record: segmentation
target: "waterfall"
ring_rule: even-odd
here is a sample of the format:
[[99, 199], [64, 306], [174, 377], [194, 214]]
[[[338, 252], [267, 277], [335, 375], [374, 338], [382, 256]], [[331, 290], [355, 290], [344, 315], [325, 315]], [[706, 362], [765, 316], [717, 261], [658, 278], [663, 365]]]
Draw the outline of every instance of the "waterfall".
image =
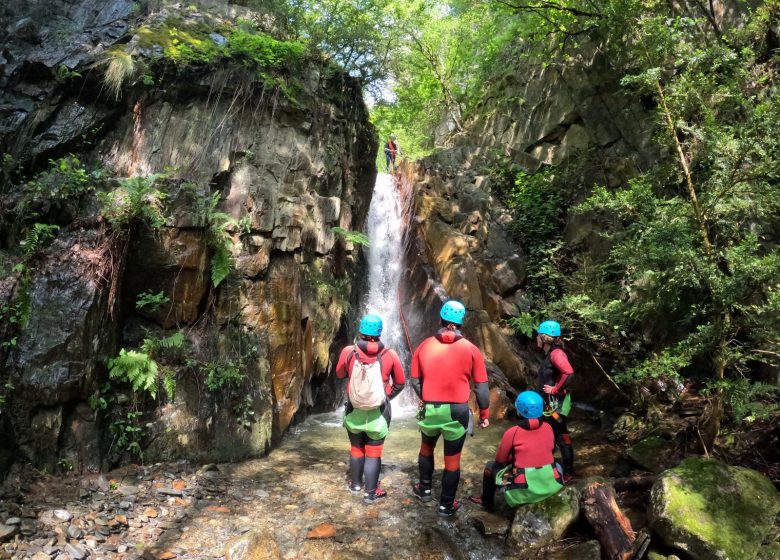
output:
[[[367, 250], [368, 272], [368, 291], [363, 307], [363, 313], [375, 313], [383, 319], [382, 340], [386, 346], [397, 352], [408, 376], [411, 357], [399, 307], [398, 290], [404, 266], [403, 258], [404, 250], [404, 214], [405, 202], [395, 179], [390, 174], [378, 173], [369, 210], [365, 230], [370, 242]], [[409, 397], [413, 398], [408, 387], [399, 398], [400, 402], [411, 404]]]

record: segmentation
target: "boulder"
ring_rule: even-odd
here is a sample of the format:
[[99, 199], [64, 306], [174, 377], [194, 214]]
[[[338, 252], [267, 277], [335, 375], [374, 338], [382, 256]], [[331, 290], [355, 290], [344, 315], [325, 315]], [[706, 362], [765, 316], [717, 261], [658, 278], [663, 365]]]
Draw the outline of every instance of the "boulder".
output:
[[626, 456], [635, 464], [641, 468], [654, 473], [659, 473], [668, 468], [674, 459], [675, 446], [673, 442], [658, 436], [651, 436], [641, 440], [626, 450]]
[[689, 458], [676, 467], [663, 473], [652, 488], [650, 510], [651, 526], [666, 544], [683, 550], [696, 560], [714, 559], [753, 560], [757, 558], [763, 539], [772, 528], [780, 506], [780, 495], [770, 480], [758, 472], [747, 468], [729, 466], [712, 459]]
[[580, 510], [580, 492], [573, 487], [566, 487], [558, 494], [538, 503], [518, 507], [509, 531], [507, 542], [509, 550], [519, 549], [531, 556], [536, 551], [560, 539], [566, 531], [578, 518]]

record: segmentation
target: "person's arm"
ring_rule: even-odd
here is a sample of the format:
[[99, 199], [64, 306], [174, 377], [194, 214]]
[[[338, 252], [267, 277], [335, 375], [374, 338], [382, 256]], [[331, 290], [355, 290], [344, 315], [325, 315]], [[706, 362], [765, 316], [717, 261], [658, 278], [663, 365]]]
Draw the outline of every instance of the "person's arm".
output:
[[422, 370], [419, 356], [422, 345], [417, 348], [413, 355], [411, 369], [410, 383], [417, 396], [422, 400], [422, 377], [421, 379]]
[[387, 354], [390, 359], [392, 364], [390, 377], [393, 383], [386, 385], [386, 391], [387, 395], [390, 400], [394, 399], [397, 395], [401, 393], [405, 385], [405, 375], [403, 369], [403, 367], [397, 354], [394, 350], [389, 350]]
[[562, 349], [557, 348], [552, 351], [550, 356], [553, 366], [561, 373], [561, 377], [554, 387], [551, 393], [553, 395], [561, 394], [566, 388], [574, 374], [574, 371], [565, 353]]
[[335, 373], [337, 378], [342, 379], [347, 377], [347, 363], [349, 355], [354, 347], [352, 346], [346, 346], [341, 352], [336, 368]]
[[515, 431], [520, 428], [516, 427], [508, 429], [504, 434], [497, 450], [495, 460], [496, 466], [500, 468], [507, 465], [511, 461], [512, 457]]
[[486, 427], [489, 423], [489, 410], [490, 400], [489, 387], [486, 368], [483, 356], [478, 348], [472, 344], [472, 378], [474, 382], [478, 406], [480, 410], [480, 427]]

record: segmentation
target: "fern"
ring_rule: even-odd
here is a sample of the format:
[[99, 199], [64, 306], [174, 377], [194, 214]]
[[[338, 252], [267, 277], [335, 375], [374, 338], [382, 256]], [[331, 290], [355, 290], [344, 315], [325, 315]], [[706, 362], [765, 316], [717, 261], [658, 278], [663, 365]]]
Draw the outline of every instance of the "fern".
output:
[[370, 243], [369, 238], [364, 234], [360, 232], [354, 231], [350, 231], [340, 227], [331, 227], [329, 230], [335, 234], [343, 236], [347, 242], [362, 246], [369, 247]]
[[180, 331], [177, 332], [167, 337], [161, 338], [151, 337], [145, 338], [141, 346], [141, 350], [145, 353], [150, 355], [154, 354], [160, 350], [166, 350], [181, 349], [185, 343], [185, 335]]
[[155, 294], [149, 291], [146, 291], [139, 294], [136, 301], [136, 309], [142, 310], [148, 306], [152, 312], [156, 311], [159, 307], [170, 302], [170, 299], [163, 290]]
[[163, 368], [162, 373], [162, 382], [164, 390], [169, 401], [173, 400], [175, 395], [176, 385], [175, 373], [172, 369], [168, 368]]
[[215, 251], [211, 263], [211, 277], [212, 283], [215, 288], [219, 286], [222, 281], [230, 274], [232, 267], [232, 261], [230, 253], [228, 249], [225, 245], [219, 245], [214, 248]]
[[34, 254], [45, 244], [53, 238], [56, 231], [59, 230], [59, 226], [39, 223], [35, 223], [28, 232], [25, 238], [20, 244], [23, 248], [25, 260], [29, 258]]
[[118, 357], [108, 360], [109, 374], [110, 378], [130, 383], [135, 392], [141, 390], [146, 392], [154, 398], [156, 398], [157, 392], [157, 383], [158, 365], [148, 354], [131, 350], [121, 349]]

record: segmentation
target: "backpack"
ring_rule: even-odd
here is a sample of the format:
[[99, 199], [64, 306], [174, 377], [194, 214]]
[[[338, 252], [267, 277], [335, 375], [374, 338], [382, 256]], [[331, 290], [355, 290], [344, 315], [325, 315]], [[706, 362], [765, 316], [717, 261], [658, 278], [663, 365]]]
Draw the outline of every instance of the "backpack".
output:
[[370, 410], [378, 408], [385, 400], [386, 396], [381, 367], [381, 358], [388, 350], [382, 350], [372, 364], [362, 363], [357, 352], [353, 351], [354, 359], [351, 370], [348, 393], [348, 398], [353, 408], [361, 410]]

